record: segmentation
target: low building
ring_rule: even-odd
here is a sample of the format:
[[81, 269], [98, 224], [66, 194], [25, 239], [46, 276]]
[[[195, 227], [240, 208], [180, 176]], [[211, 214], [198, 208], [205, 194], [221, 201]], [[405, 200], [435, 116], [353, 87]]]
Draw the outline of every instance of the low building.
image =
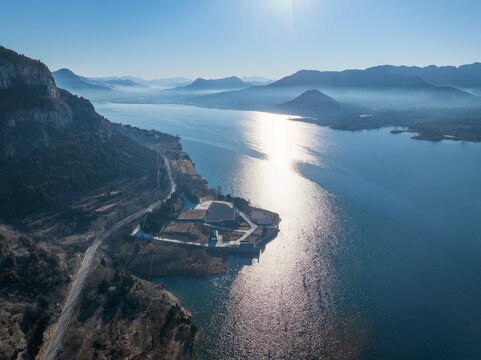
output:
[[209, 207], [205, 215], [204, 220], [207, 223], [219, 226], [231, 226], [235, 225], [236, 215], [235, 210], [230, 206], [224, 203], [213, 202]]
[[178, 221], [197, 222], [203, 222], [206, 214], [207, 209], [186, 209], [182, 210], [177, 219]]
[[175, 236], [185, 237], [189, 237], [189, 238], [193, 237], [193, 233], [192, 235], [194, 229], [195, 223], [191, 222], [184, 222], [172, 221], [168, 223], [168, 225], [162, 230], [162, 235]]

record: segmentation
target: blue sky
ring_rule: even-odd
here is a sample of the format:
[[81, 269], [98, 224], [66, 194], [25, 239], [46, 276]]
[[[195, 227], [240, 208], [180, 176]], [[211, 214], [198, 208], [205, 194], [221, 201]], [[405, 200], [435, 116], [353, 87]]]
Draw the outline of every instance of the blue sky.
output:
[[213, 78], [232, 75], [247, 76], [255, 75], [278, 78], [302, 69], [339, 70], [349, 68], [363, 68], [379, 64], [412, 65], [456, 65], [481, 61], [481, 1], [477, 0], [403, 0], [161, 0], [141, 1], [103, 0], [63, 1], [3, 0], [0, 4], [0, 44], [44, 62], [53, 70], [66, 66], [79, 74], [90, 76], [128, 75], [155, 78], [177, 76]]

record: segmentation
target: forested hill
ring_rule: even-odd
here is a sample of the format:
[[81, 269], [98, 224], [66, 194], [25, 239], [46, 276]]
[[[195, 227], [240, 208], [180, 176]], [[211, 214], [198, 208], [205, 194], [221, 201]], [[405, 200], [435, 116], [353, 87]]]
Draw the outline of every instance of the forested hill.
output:
[[[154, 184], [156, 180], [157, 157], [154, 152], [142, 146], [113, 129], [109, 121], [97, 113], [91, 103], [86, 99], [75, 96], [64, 90], [57, 88], [49, 69], [42, 63], [0, 46], [0, 174], [0, 219], [24, 216], [37, 210], [55, 207], [62, 195], [82, 192], [121, 177], [147, 178]], [[165, 177], [165, 187], [169, 183]]]

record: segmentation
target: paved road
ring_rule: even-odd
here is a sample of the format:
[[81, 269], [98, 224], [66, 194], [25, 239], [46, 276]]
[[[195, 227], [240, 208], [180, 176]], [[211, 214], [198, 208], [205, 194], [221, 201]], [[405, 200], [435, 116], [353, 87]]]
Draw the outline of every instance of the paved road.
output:
[[43, 360], [52, 360], [56, 358], [57, 352], [60, 348], [65, 333], [68, 327], [69, 323], [90, 268], [97, 249], [103, 240], [119, 229], [124, 225], [143, 216], [147, 212], [151, 211], [155, 208], [159, 206], [165, 201], [170, 198], [176, 189], [176, 185], [173, 179], [171, 172], [170, 165], [166, 157], [162, 154], [159, 154], [163, 157], [170, 183], [170, 189], [169, 193], [165, 199], [160, 201], [155, 202], [148, 207], [137, 212], [127, 217], [115, 224], [112, 228], [98, 236], [86, 251], [80, 268], [75, 276], [75, 280], [71, 287], [67, 300], [58, 321]]

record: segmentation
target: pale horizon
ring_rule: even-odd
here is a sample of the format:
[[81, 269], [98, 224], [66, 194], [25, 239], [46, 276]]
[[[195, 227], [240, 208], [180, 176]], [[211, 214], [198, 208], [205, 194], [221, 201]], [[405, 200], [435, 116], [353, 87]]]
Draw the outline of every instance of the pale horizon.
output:
[[328, 1], [300, 0], [226, 1], [211, 0], [203, 2], [187, 1], [181, 3], [169, 1], [159, 3], [141, 2], [134, 5], [124, 1], [112, 4], [87, 1], [77, 4], [66, 4], [61, 1], [41, 2], [30, 1], [4, 3], [0, 18], [0, 31], [2, 35], [2, 45], [46, 63], [52, 71], [65, 67], [80, 75], [91, 77], [118, 76], [130, 76], [151, 79], [174, 77], [198, 78], [219, 78], [233, 75], [243, 77], [257, 76], [278, 79], [302, 69], [329, 70], [362, 69], [383, 64], [414, 66], [457, 66], [481, 61], [481, 48], [474, 45], [481, 43], [481, 24], [472, 14], [481, 13], [481, 3], [465, 0], [455, 3], [440, 0], [435, 7], [428, 0], [403, 2], [375, 1], [368, 4], [354, 0], [332, 2]]
[[[418, 67], [422, 68], [430, 66], [445, 67], [459, 67], [465, 65], [470, 65], [478, 63], [481, 63], [481, 60], [466, 63], [456, 64], [432, 64], [420, 65], [414, 64], [410, 65], [402, 64], [377, 64], [361, 68], [361, 67], [356, 68], [336, 69], [335, 68], [329, 69], [303, 68], [291, 72], [287, 72], [283, 75], [279, 77], [271, 77], [260, 74], [251, 75], [227, 74], [222, 75], [222, 74], [212, 77], [207, 75], [205, 76], [198, 75], [194, 76], [180, 75], [171, 74], [171, 75], [148, 77], [144, 77], [140, 75], [130, 74], [88, 74], [80, 73], [74, 69], [65, 66], [54, 69], [49, 66], [49, 69], [53, 72], [65, 68], [71, 71], [77, 75], [92, 78], [125, 77], [140, 78], [147, 81], [164, 79], [175, 78], [182, 78], [194, 80], [198, 78], [211, 79], [220, 79], [235, 76], [241, 78], [252, 78], [257, 77], [272, 80], [277, 80], [295, 73], [302, 70], [315, 71], [334, 71], [357, 70], [364, 70], [373, 67], [390, 65], [395, 66]], [[34, 58], [43, 62], [48, 66], [47, 62]], [[33, 57], [27, 54], [23, 54], [29, 57]]]

